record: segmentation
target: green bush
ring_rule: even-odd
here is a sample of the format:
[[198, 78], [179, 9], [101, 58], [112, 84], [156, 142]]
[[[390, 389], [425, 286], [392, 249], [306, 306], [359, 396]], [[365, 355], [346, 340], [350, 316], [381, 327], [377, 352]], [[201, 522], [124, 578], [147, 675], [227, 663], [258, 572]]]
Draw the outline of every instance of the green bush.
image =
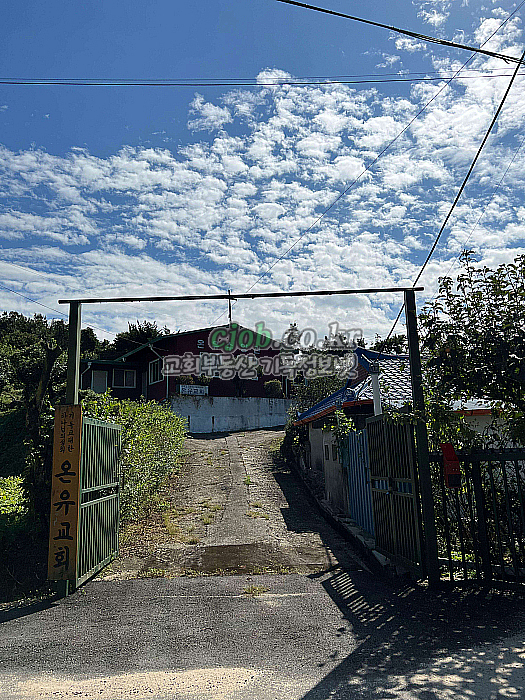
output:
[[26, 528], [27, 510], [27, 504], [23, 489], [21, 476], [0, 477], [0, 547], [5, 550], [9, 545], [13, 545], [22, 532]]
[[277, 379], [273, 379], [275, 380], [270, 380], [264, 383], [264, 389], [267, 397], [272, 398], [283, 398], [283, 393], [281, 381]]
[[83, 398], [84, 415], [117, 423], [122, 427], [122, 454], [121, 458], [122, 478], [121, 505], [121, 522], [127, 522], [139, 519], [148, 513], [154, 504], [158, 492], [166, 480], [167, 476], [177, 468], [183, 447], [187, 426], [186, 420], [174, 414], [168, 406], [153, 402], [125, 400], [119, 400], [112, 397], [109, 392], [103, 395], [90, 393]]

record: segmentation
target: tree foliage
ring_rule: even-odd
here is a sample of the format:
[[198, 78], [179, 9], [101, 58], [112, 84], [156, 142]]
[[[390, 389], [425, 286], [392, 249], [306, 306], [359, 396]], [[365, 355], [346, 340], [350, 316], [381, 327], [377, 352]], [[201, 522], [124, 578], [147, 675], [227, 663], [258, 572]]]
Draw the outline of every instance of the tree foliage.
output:
[[492, 399], [511, 406], [521, 412], [525, 411], [525, 397], [523, 389], [525, 382], [525, 256], [520, 256], [512, 263], [502, 264], [495, 270], [477, 266], [472, 251], [465, 251], [461, 258], [463, 269], [455, 282], [449, 277], [440, 278], [437, 298], [425, 307], [419, 319], [423, 342], [422, 349], [426, 357], [426, 369], [427, 379], [439, 394], [449, 400], [477, 398]]
[[393, 334], [390, 338], [382, 340], [379, 336], [376, 336], [376, 341], [369, 347], [372, 350], [389, 354], [406, 354], [408, 351], [408, 345], [406, 335], [402, 334]]
[[154, 498], [170, 473], [178, 467], [187, 428], [186, 420], [173, 413], [169, 406], [150, 401], [119, 400], [112, 397], [109, 391], [102, 395], [88, 391], [82, 402], [85, 415], [118, 423], [122, 429], [122, 451], [121, 458], [122, 480], [121, 503], [121, 521], [126, 522], [138, 519], [152, 506]]
[[128, 323], [128, 330], [117, 334], [114, 340], [108, 347], [104, 354], [105, 357], [117, 357], [137, 348], [141, 345], [145, 344], [161, 336], [170, 334], [170, 330], [166, 327], [159, 329], [155, 321], [151, 322], [146, 320], [142, 321], [137, 320], [137, 323]]

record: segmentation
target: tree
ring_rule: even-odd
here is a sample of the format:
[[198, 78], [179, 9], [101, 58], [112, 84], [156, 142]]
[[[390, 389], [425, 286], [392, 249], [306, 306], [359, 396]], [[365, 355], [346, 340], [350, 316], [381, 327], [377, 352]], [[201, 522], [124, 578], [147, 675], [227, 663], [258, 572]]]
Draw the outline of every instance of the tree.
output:
[[40, 315], [28, 318], [16, 312], [4, 312], [0, 317], [0, 358], [3, 369], [3, 392], [8, 391], [9, 395], [23, 411], [26, 438], [25, 442], [26, 460], [24, 475], [24, 488], [31, 511], [41, 523], [45, 526], [49, 505], [49, 476], [51, 468], [50, 409], [49, 397], [56, 394], [63, 379], [63, 368], [57, 372], [57, 363], [67, 347], [68, 326], [61, 320], [48, 322], [46, 318]]
[[[23, 417], [25, 433], [25, 452], [24, 489], [32, 514], [45, 528], [48, 519], [52, 445], [51, 441], [53, 417], [52, 406], [60, 401], [65, 391], [66, 367], [66, 353], [68, 337], [68, 325], [62, 320], [48, 321], [43, 315], [36, 315], [31, 318], [16, 312], [4, 312], [0, 317], [0, 405], [16, 408]], [[83, 329], [81, 335], [81, 353], [92, 353], [101, 345], [92, 329]]]
[[142, 321], [137, 320], [136, 324], [134, 323], [128, 323], [128, 330], [117, 334], [113, 343], [109, 346], [108, 351], [103, 354], [107, 356], [117, 357], [126, 353], [163, 335], [170, 335], [170, 330], [166, 327], [158, 329], [156, 322], [151, 322], [146, 320]]
[[382, 340], [379, 335], [376, 335], [376, 341], [369, 347], [372, 350], [389, 354], [406, 354], [408, 351], [407, 337], [403, 334], [393, 334], [389, 339]]
[[525, 385], [525, 255], [519, 256], [512, 263], [500, 265], [496, 270], [477, 266], [472, 251], [464, 251], [461, 257], [463, 269], [455, 282], [449, 277], [440, 278], [438, 296], [424, 308], [419, 318], [423, 353], [427, 355], [426, 364], [427, 379], [441, 396], [449, 400], [473, 398], [492, 399], [510, 406], [522, 413], [525, 409], [525, 397], [523, 389]]

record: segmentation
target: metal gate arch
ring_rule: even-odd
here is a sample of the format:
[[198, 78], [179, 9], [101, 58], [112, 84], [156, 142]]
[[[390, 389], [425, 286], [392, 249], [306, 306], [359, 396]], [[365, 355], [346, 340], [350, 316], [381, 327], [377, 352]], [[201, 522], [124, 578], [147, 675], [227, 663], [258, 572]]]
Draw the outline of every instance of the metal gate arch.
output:
[[425, 574], [425, 566], [422, 547], [422, 528], [416, 465], [416, 455], [413, 425], [409, 423], [395, 423], [380, 415], [367, 419], [368, 444], [373, 512], [375, 527], [376, 549], [394, 562], [406, 566], [419, 574]]

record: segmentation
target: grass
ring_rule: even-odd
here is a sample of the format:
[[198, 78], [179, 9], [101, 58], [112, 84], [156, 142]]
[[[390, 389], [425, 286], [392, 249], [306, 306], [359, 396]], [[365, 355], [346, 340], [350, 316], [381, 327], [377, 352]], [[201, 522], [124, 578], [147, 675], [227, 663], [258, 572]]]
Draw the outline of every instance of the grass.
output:
[[212, 523], [213, 521], [213, 516], [210, 514], [205, 513], [200, 518], [204, 525], [208, 525]]
[[217, 504], [211, 504], [213, 505], [207, 506], [212, 512], [216, 512], [224, 509], [224, 506]]
[[271, 565], [259, 566], [253, 566], [251, 573], [255, 575], [264, 574], [290, 574], [295, 573], [295, 569], [281, 564], [269, 564]]
[[255, 518], [263, 518], [267, 520], [269, 520], [269, 515], [266, 513], [259, 511], [248, 511], [244, 514], [248, 517]]
[[270, 590], [268, 587], [260, 585], [259, 586], [255, 585], [251, 585], [244, 588], [243, 593], [247, 595], [251, 595], [253, 597], [258, 596], [269, 591]]
[[251, 478], [248, 474], [243, 480], [243, 482], [245, 485], [249, 485], [253, 482], [251, 482]]
[[161, 578], [166, 576], [170, 572], [166, 569], [150, 568], [140, 574], [140, 578]]
[[258, 501], [257, 501], [249, 503], [251, 504], [249, 505], [254, 508], [262, 508], [264, 507], [262, 503]]

